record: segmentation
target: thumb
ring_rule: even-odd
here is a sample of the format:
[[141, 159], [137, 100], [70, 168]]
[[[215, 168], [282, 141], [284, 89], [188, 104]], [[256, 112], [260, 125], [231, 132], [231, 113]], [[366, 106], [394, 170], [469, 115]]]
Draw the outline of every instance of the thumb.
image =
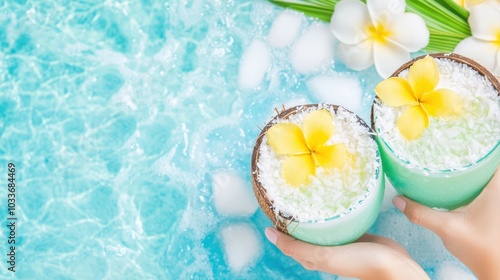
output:
[[413, 223], [424, 227], [434, 232], [440, 236], [443, 230], [443, 226], [450, 216], [450, 213], [446, 211], [447, 212], [440, 211], [433, 209], [402, 196], [397, 196], [393, 198], [393, 202], [394, 206], [404, 213], [409, 220]]
[[308, 260], [314, 255], [316, 248], [320, 248], [319, 247], [296, 239], [275, 229], [270, 227], [265, 230], [265, 234], [269, 241], [277, 246], [284, 254], [293, 258], [297, 260]]

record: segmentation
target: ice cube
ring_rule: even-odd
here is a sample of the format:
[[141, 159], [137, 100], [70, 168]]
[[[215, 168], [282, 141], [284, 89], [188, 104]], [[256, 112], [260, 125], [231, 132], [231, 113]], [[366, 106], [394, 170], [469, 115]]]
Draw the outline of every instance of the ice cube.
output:
[[297, 72], [304, 74], [309, 74], [321, 69], [321, 67], [326, 65], [332, 62], [334, 50], [334, 37], [327, 24], [318, 24], [320, 23], [311, 25], [308, 30], [305, 31], [292, 48], [291, 57], [291, 61], [294, 68]]
[[283, 48], [287, 46], [295, 41], [301, 29], [303, 22], [303, 17], [298, 13], [287, 10], [279, 15], [273, 23], [269, 32], [267, 39], [270, 45], [275, 48]]
[[218, 212], [223, 215], [235, 216], [250, 216], [257, 210], [258, 206], [257, 202], [251, 188], [251, 185], [236, 174], [223, 171], [219, 171], [212, 175], [212, 183], [213, 201]]
[[330, 103], [340, 105], [351, 111], [356, 112], [360, 111], [361, 104], [362, 90], [358, 79], [353, 77], [339, 77], [328, 75], [321, 75], [323, 76], [312, 77], [307, 83], [308, 87], [320, 102]]
[[252, 89], [258, 87], [261, 83], [269, 67], [271, 62], [270, 51], [266, 43], [259, 39], [255, 39], [245, 51], [242, 56], [240, 63], [238, 81], [240, 88], [245, 89]]
[[258, 258], [262, 251], [262, 243], [255, 229], [249, 224], [242, 223], [228, 226], [222, 230], [222, 237], [226, 255], [227, 262], [230, 268], [235, 272], [240, 272], [246, 267], [247, 267]]

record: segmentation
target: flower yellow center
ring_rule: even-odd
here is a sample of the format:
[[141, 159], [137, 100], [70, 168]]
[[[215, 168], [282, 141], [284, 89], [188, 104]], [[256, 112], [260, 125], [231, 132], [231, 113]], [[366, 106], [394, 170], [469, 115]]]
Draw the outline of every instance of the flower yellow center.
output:
[[335, 131], [335, 127], [332, 121], [332, 115], [326, 110], [323, 109], [311, 112], [303, 119], [303, 129], [294, 123], [276, 123], [267, 131], [268, 143], [274, 150], [277, 154], [286, 156], [282, 168], [282, 176], [287, 183], [293, 186], [297, 186], [308, 183], [310, 175], [315, 176], [317, 166], [327, 169], [336, 168], [342, 168], [349, 158], [347, 150], [343, 144], [338, 144], [328, 145], [327, 142]]
[[379, 23], [375, 25], [373, 24], [372, 24], [367, 27], [367, 34], [371, 39], [380, 43], [386, 43], [388, 38], [391, 34], [390, 29], [389, 31], [384, 23]]
[[462, 7], [465, 7], [465, 0], [454, 0], [454, 2], [455, 2]]
[[500, 47], [500, 28], [497, 32], [496, 38], [498, 38], [494, 41], [492, 42], [499, 47]]

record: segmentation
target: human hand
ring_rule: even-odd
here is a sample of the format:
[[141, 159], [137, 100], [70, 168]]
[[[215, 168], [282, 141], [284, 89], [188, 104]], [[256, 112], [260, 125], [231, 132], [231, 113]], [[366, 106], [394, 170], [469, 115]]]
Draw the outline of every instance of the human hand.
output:
[[393, 204], [407, 216], [411, 222], [425, 227], [436, 233], [442, 240], [446, 248], [456, 257], [461, 261], [480, 279], [500, 279], [500, 167], [488, 184], [474, 201], [467, 205], [448, 212], [443, 212], [429, 208], [413, 201], [405, 197], [394, 197]]
[[340, 246], [319, 246], [300, 241], [273, 228], [267, 228], [265, 232], [267, 238], [281, 250], [286, 255], [291, 257], [297, 261], [308, 270], [316, 270], [338, 275], [363, 279], [382, 279], [386, 280], [397, 279], [430, 279], [420, 266], [410, 257], [405, 249], [398, 243], [390, 239], [383, 237], [374, 235], [366, 234], [354, 243]]

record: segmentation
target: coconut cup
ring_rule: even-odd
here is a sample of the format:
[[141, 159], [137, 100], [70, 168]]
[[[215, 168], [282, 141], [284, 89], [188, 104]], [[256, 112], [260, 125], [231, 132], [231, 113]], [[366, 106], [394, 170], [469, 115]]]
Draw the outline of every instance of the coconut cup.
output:
[[[374, 111], [375, 104], [379, 98], [375, 97], [371, 112], [371, 127], [377, 134], [376, 138], [382, 158], [385, 174], [398, 193], [427, 206], [437, 208], [442, 208], [451, 210], [467, 204], [476, 198], [492, 177], [500, 163], [500, 141], [493, 145], [492, 149], [478, 160], [459, 169], [445, 169], [437, 171], [433, 171], [423, 167], [417, 167], [411, 162], [396, 155], [390, 145], [379, 135], [380, 131], [377, 127], [377, 119]], [[472, 59], [456, 54], [434, 53], [429, 56], [440, 59], [447, 59], [467, 65], [486, 78], [500, 95], [500, 84], [496, 77], [485, 68]], [[397, 77], [403, 70], [407, 69], [417, 61], [428, 55], [423, 55], [412, 60], [401, 66], [391, 77]]]
[[266, 145], [264, 139], [267, 131], [279, 120], [286, 120], [291, 116], [304, 111], [325, 108], [333, 109], [336, 114], [340, 108], [353, 115], [356, 121], [366, 128], [366, 137], [371, 141], [376, 141], [373, 132], [365, 122], [353, 113], [335, 105], [323, 104], [311, 104], [293, 107], [279, 112], [262, 130], [256, 141], [252, 154], [251, 171], [253, 190], [261, 208], [277, 229], [296, 238], [309, 243], [320, 245], [338, 245], [350, 243], [356, 240], [368, 230], [375, 221], [379, 213], [383, 198], [385, 184], [381, 160], [376, 143], [373, 142], [374, 163], [375, 169], [368, 182], [370, 186], [345, 210], [332, 216], [306, 220], [300, 220], [294, 217], [293, 213], [284, 213], [275, 207], [273, 199], [269, 197], [268, 188], [260, 181], [260, 174], [264, 171], [259, 168], [260, 149], [261, 145]]

